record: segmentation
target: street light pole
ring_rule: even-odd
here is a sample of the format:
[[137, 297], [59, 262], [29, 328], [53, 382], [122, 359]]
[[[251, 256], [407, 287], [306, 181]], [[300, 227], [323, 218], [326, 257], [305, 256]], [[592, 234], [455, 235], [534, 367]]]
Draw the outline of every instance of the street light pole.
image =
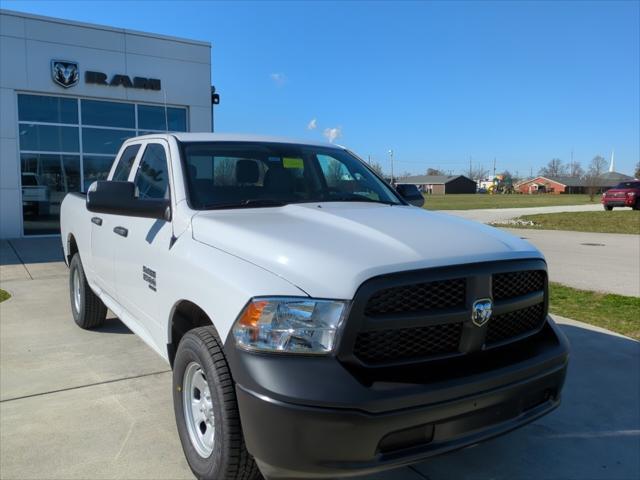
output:
[[390, 156], [391, 170], [391, 184], [395, 183], [394, 182], [394, 172], [393, 157], [394, 153], [392, 149], [389, 149], [388, 152]]

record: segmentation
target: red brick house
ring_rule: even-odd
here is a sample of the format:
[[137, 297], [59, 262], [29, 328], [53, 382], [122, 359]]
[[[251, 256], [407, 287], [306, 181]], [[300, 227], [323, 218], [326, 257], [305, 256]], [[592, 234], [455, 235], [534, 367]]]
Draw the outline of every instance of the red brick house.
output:
[[[562, 193], [579, 194], [586, 193], [589, 188], [589, 182], [586, 178], [572, 177], [549, 177], [540, 176], [529, 179], [519, 182], [514, 185], [515, 190], [519, 193], [531, 194], [538, 193], [549, 193], [558, 194]], [[632, 180], [632, 177], [615, 172], [608, 172], [599, 177], [595, 185], [590, 184], [597, 192], [601, 192], [616, 185], [621, 182]]]

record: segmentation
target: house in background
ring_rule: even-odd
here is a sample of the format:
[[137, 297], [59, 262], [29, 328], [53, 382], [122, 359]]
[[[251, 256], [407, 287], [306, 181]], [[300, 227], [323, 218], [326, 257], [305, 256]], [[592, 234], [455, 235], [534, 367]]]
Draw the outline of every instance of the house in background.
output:
[[549, 193], [558, 194], [562, 193], [573, 194], [579, 194], [588, 193], [592, 187], [597, 193], [602, 192], [617, 185], [621, 182], [633, 180], [633, 177], [616, 172], [608, 172], [595, 179], [581, 177], [568, 177], [564, 176], [552, 177], [548, 177], [540, 176], [519, 182], [514, 186], [516, 191], [520, 193], [530, 194], [539, 193]]
[[397, 178], [395, 184], [412, 184], [417, 186], [423, 193], [432, 194], [451, 194], [476, 193], [476, 182], [473, 180], [463, 175], [442, 176], [438, 175], [419, 175], [401, 178]]

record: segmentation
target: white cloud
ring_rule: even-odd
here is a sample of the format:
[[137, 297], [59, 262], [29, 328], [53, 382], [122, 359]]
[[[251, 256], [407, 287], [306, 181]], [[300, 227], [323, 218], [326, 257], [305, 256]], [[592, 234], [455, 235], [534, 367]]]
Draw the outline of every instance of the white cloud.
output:
[[342, 132], [341, 127], [335, 127], [333, 128], [326, 128], [323, 133], [323, 134], [332, 144], [338, 137], [342, 136]]
[[317, 128], [317, 120], [318, 119], [314, 118], [308, 123], [307, 128], [309, 130], [313, 130]]
[[283, 73], [271, 73], [270, 76], [271, 80], [278, 86], [282, 86], [286, 83], [287, 79], [286, 75]]

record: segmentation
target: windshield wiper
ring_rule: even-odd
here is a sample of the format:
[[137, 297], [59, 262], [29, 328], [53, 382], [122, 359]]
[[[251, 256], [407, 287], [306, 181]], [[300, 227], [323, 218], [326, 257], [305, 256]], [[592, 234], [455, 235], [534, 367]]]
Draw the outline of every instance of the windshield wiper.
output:
[[211, 204], [200, 207], [204, 210], [217, 209], [251, 208], [270, 207], [276, 207], [288, 205], [288, 202], [271, 199], [247, 199], [242, 201]]
[[382, 200], [370, 199], [372, 198], [356, 195], [345, 195], [343, 196], [330, 196], [327, 198], [325, 198], [321, 201], [330, 202], [359, 202], [378, 203], [388, 205], [401, 205], [395, 202]]

